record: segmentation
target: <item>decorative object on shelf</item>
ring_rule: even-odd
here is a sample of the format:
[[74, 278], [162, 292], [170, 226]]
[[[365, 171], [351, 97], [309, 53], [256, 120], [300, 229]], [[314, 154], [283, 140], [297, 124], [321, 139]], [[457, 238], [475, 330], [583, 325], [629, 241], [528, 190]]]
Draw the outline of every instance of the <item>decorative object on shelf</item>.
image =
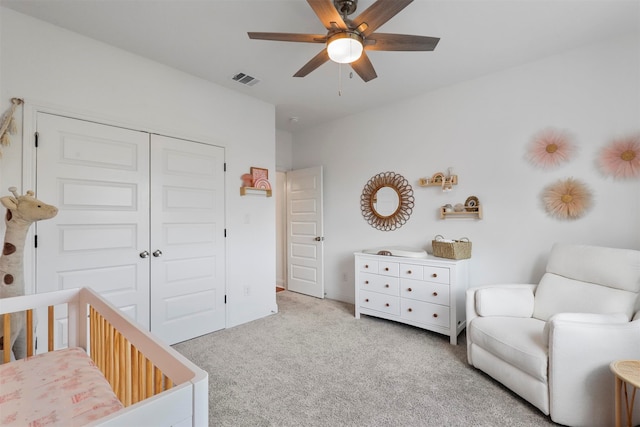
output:
[[261, 168], [255, 167], [250, 167], [250, 172], [253, 178], [254, 184], [254, 186], [256, 181], [261, 179], [268, 180], [268, 169]]
[[464, 237], [457, 240], [452, 240], [446, 239], [441, 235], [436, 235], [432, 242], [433, 256], [451, 259], [466, 259], [471, 258], [471, 252], [472, 244], [468, 238]]
[[599, 164], [603, 173], [610, 175], [617, 179], [630, 179], [640, 177], [640, 134], [630, 136], [613, 140], [605, 147], [601, 151], [599, 157]]
[[440, 172], [435, 173], [431, 178], [419, 178], [419, 185], [424, 187], [427, 186], [437, 186], [442, 187], [443, 192], [451, 191], [453, 185], [458, 185], [458, 179], [457, 175], [452, 174], [452, 168], [448, 168], [448, 173], [445, 175], [444, 173]]
[[[18, 106], [23, 104], [23, 100], [18, 98], [11, 98], [12, 105], [5, 113], [2, 118], [0, 126], [0, 146], [8, 146], [10, 143], [10, 135], [17, 133], [17, 127], [13, 115], [17, 107]], [[2, 156], [2, 151], [0, 151], [0, 159]]]
[[592, 205], [592, 195], [590, 190], [582, 181], [572, 178], [568, 178], [559, 180], [543, 189], [542, 198], [547, 213], [553, 217], [572, 220], [577, 219], [584, 215]]
[[265, 193], [267, 197], [272, 197], [272, 191], [271, 186], [268, 180], [268, 169], [253, 167], [250, 168], [250, 173], [246, 173], [241, 176], [242, 181], [242, 185], [240, 189], [240, 193], [242, 196], [253, 193]]
[[362, 215], [372, 227], [382, 231], [393, 231], [405, 224], [410, 217], [414, 206], [414, 202], [413, 189], [407, 180], [401, 175], [391, 172], [383, 172], [376, 175], [369, 180], [365, 186], [362, 193], [360, 202]]
[[253, 187], [253, 177], [251, 174], [247, 173], [246, 173], [241, 176], [242, 184], [243, 187]]
[[477, 211], [480, 204], [478, 198], [475, 196], [470, 196], [466, 199], [464, 207], [465, 206], [465, 211], [472, 212]]
[[576, 150], [573, 136], [569, 132], [553, 128], [549, 128], [539, 132], [533, 137], [528, 149], [527, 158], [532, 165], [545, 169], [553, 169], [570, 160]]
[[460, 203], [456, 203], [455, 205], [447, 204], [440, 207], [440, 218], [444, 219], [448, 217], [463, 218], [471, 218], [482, 219], [482, 207], [480, 204], [479, 199], [475, 196], [469, 196], [466, 200], [464, 204]]

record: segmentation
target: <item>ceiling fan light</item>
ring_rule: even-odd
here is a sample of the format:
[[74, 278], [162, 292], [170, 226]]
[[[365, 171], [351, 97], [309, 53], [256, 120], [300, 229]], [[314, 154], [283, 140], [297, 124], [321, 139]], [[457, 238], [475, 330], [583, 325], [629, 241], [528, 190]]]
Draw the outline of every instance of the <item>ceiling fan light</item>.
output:
[[339, 63], [351, 63], [359, 59], [363, 51], [362, 37], [356, 33], [350, 32], [342, 32], [334, 35], [329, 38], [327, 44], [327, 50], [329, 58], [333, 61]]

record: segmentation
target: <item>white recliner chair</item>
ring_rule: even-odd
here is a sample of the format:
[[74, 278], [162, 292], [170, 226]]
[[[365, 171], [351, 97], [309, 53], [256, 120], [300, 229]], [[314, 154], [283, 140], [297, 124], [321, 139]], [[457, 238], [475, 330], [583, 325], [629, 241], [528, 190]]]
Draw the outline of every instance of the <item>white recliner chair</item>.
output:
[[[484, 286], [467, 290], [466, 304], [468, 361], [471, 365], [483, 371], [509, 388], [551, 417], [554, 422], [570, 426], [612, 426], [614, 422], [614, 377], [609, 367], [612, 361], [624, 359], [640, 360], [640, 251], [558, 243], [552, 247], [544, 275], [538, 285], [522, 285], [512, 284]], [[640, 424], [640, 399], [636, 398], [633, 415], [633, 426]]]

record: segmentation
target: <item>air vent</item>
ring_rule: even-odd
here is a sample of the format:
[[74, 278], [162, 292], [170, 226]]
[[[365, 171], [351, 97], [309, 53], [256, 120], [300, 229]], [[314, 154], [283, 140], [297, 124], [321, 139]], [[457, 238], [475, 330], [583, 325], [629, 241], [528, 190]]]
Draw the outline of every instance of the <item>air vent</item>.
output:
[[238, 73], [232, 77], [233, 80], [245, 85], [249, 86], [253, 86], [258, 83], [260, 82], [260, 80], [254, 77], [248, 75], [244, 73]]

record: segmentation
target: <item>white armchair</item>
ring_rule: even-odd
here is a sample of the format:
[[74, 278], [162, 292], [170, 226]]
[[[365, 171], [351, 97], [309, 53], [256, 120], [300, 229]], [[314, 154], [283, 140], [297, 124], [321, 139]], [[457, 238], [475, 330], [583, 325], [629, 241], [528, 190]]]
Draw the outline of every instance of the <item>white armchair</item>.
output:
[[[609, 368], [611, 361], [622, 359], [640, 359], [640, 251], [580, 245], [555, 244], [550, 253], [545, 273], [538, 285], [493, 285], [468, 289], [466, 303], [467, 331], [467, 353], [469, 363], [499, 381], [535, 406], [557, 423], [572, 426], [613, 426], [614, 416], [614, 377]], [[636, 399], [633, 416], [633, 425], [640, 424], [640, 399]]]

